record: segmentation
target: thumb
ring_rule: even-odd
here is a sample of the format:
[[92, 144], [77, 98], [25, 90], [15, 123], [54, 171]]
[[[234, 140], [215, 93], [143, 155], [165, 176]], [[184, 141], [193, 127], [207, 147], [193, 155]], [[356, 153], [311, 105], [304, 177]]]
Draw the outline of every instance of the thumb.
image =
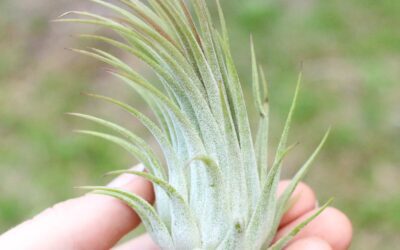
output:
[[[140, 224], [140, 219], [134, 211], [123, 203], [113, 198], [105, 196], [93, 194], [88, 194], [81, 197], [69, 200], [58, 204], [46, 210], [34, 218], [20, 225], [0, 236], [0, 249], [30, 249], [34, 250], [73, 249], [109, 249], [114, 245], [126, 234]], [[135, 193], [150, 202], [154, 200], [152, 184], [140, 177], [124, 174], [112, 182], [109, 186], [123, 189]]]

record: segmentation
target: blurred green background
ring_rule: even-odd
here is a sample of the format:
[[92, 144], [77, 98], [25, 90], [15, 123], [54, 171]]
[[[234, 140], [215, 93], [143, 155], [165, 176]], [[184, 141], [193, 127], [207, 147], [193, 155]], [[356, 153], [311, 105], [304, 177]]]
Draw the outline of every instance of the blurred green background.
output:
[[[400, 1], [388, 0], [329, 0], [275, 0], [271, 1], [257, 0], [224, 0], [223, 2], [231, 34], [234, 53], [245, 86], [250, 82], [249, 43], [250, 32], [254, 36], [259, 58], [267, 70], [270, 87], [273, 120], [272, 129], [272, 140], [276, 142], [289, 106], [300, 64], [303, 64], [304, 82], [291, 138], [301, 144], [286, 161], [285, 177], [290, 177], [311, 151], [329, 125], [334, 126], [333, 134], [306, 181], [316, 189], [321, 202], [332, 196], [336, 197], [335, 206], [345, 211], [354, 223], [355, 237], [352, 249], [396, 249], [400, 243], [400, 170]], [[50, 23], [59, 14], [72, 9], [97, 10], [88, 1], [64, 0], [0, 0], [0, 233], [54, 203], [78, 194], [72, 187], [87, 184], [101, 184], [107, 181], [102, 176], [104, 172], [133, 165], [135, 161], [119, 149], [102, 141], [75, 135], [72, 130], [78, 128], [93, 128], [90, 124], [65, 116], [64, 112], [77, 111], [109, 117], [149, 137], [145, 130], [127, 116], [110, 106], [81, 95], [80, 92], [97, 92], [118, 97], [136, 105], [143, 105], [134, 93], [127, 93], [118, 81], [105, 74], [104, 65], [64, 49], [68, 47], [85, 47], [94, 45], [71, 36], [78, 33], [105, 33], [94, 27]], [[138, 68], [143, 66], [128, 57]]]

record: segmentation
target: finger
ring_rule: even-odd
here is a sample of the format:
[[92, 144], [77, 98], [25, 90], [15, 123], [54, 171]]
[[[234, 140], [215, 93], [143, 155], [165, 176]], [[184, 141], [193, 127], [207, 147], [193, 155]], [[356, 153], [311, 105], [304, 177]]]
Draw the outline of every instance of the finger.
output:
[[[312, 221], [294, 238], [292, 242], [302, 239], [312, 237], [316, 237], [321, 239], [327, 242], [333, 249], [338, 250], [347, 250], [351, 242], [352, 236], [352, 227], [351, 223], [347, 217], [340, 211], [332, 207], [328, 207], [328, 208]], [[289, 224], [278, 231], [277, 236], [275, 240], [280, 238], [285, 235], [293, 228], [301, 222], [313, 214], [317, 210], [315, 210], [305, 214], [299, 218]]]
[[113, 249], [116, 250], [158, 250], [160, 249], [154, 242], [148, 234], [144, 234], [144, 235], [138, 237], [119, 246]]
[[319, 238], [313, 237], [308, 237], [310, 238], [306, 238], [300, 239], [294, 242], [284, 249], [287, 250], [332, 250], [332, 247], [325, 241]]
[[[293, 203], [289, 209], [284, 215], [280, 223], [280, 228], [286, 225], [300, 217], [306, 213], [316, 208], [316, 197], [314, 191], [307, 185], [303, 183], [299, 183], [292, 195], [291, 199]], [[286, 188], [290, 183], [289, 179], [284, 181], [281, 181], [278, 187], [278, 196], [282, 194]]]
[[[39, 249], [43, 250], [52, 249], [108, 249], [114, 245], [127, 233], [137, 226], [140, 222], [139, 218], [133, 210], [118, 200], [107, 196], [91, 194], [90, 194], [58, 204], [42, 213], [31, 220], [20, 225], [6, 233], [0, 237], [0, 249]], [[114, 187], [119, 187], [131, 192], [135, 193], [149, 201], [153, 201], [154, 197], [152, 186], [149, 182], [139, 177], [131, 175], [122, 175], [110, 184]]]

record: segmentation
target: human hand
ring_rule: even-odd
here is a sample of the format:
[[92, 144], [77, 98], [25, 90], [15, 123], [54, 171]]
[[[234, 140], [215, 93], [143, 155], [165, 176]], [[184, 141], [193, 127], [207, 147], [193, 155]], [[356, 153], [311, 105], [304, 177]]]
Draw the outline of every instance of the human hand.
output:
[[[113, 198], [89, 193], [83, 196], [60, 203], [46, 210], [32, 219], [23, 223], [0, 236], [0, 249], [23, 250], [78, 250], [109, 249], [116, 245], [120, 239], [140, 224], [140, 219], [135, 212], [123, 203]], [[299, 233], [286, 249], [291, 250], [344, 250], [349, 247], [352, 236], [352, 227], [350, 222], [344, 214], [337, 209], [329, 207]], [[316, 198], [314, 192], [307, 185], [300, 183], [293, 195], [295, 203], [282, 219], [276, 239], [282, 236], [297, 224], [312, 214], [316, 208]], [[154, 202], [154, 195], [151, 183], [137, 176], [124, 174], [109, 184], [110, 187], [120, 188], [137, 194], [150, 202]], [[155, 250], [159, 248], [153, 243], [148, 235], [143, 235], [114, 249], [119, 250]], [[282, 193], [289, 181], [282, 181], [279, 186], [278, 194]]]

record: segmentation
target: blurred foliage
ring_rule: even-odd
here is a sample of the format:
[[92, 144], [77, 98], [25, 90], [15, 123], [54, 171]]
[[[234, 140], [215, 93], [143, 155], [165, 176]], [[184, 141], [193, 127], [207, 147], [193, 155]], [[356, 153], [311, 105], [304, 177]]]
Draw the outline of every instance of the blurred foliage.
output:
[[[288, 159], [285, 176], [289, 177], [308, 154], [323, 132], [331, 124], [335, 129], [307, 182], [316, 189], [321, 201], [336, 196], [335, 205], [346, 212], [354, 222], [355, 238], [353, 249], [395, 249], [400, 243], [397, 233], [400, 229], [400, 193], [398, 188], [400, 155], [400, 24], [400, 1], [384, 0], [319, 1], [315, 0], [248, 1], [226, 0], [223, 3], [229, 24], [234, 53], [245, 86], [250, 81], [249, 34], [254, 36], [258, 56], [267, 70], [270, 87], [273, 120], [272, 129], [272, 140], [276, 142], [293, 93], [295, 80], [301, 67], [305, 75], [299, 107], [291, 139], [302, 143]], [[136, 130], [143, 130], [144, 137], [149, 135], [125, 114], [79, 94], [93, 91], [113, 95], [138, 105], [142, 103], [134, 94], [128, 93], [113, 79], [104, 73], [103, 65], [63, 49], [67, 47], [88, 46], [87, 42], [79, 41], [70, 35], [83, 31], [91, 33], [104, 31], [84, 26], [53, 24], [48, 21], [69, 9], [94, 8], [85, 1], [71, 1], [25, 0], [21, 1], [1, 0], [0, 8], [0, 232], [40, 211], [53, 203], [75, 195], [72, 186], [105, 183], [101, 174], [112, 169], [125, 167], [136, 162], [113, 146], [98, 140], [74, 135], [71, 131], [76, 128], [84, 128], [90, 125], [64, 115], [68, 111], [88, 112], [110, 117]]]

